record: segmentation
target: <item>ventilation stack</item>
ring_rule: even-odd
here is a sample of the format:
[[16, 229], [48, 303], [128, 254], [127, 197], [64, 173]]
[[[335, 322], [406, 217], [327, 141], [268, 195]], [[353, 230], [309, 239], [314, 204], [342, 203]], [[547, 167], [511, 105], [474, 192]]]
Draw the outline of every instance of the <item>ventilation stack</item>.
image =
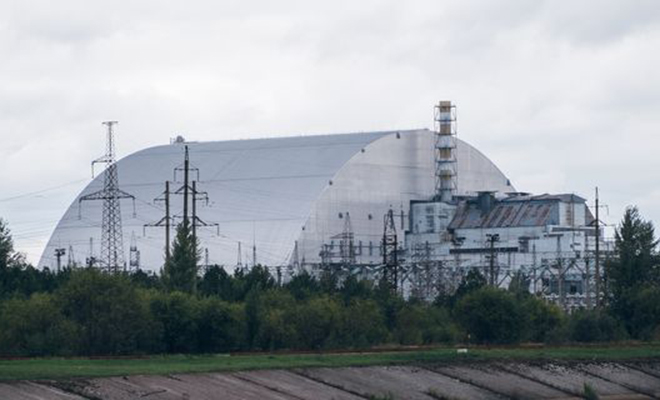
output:
[[441, 101], [434, 108], [435, 152], [435, 200], [450, 203], [456, 193], [457, 187], [457, 163], [456, 152], [457, 147], [456, 108], [450, 101]]

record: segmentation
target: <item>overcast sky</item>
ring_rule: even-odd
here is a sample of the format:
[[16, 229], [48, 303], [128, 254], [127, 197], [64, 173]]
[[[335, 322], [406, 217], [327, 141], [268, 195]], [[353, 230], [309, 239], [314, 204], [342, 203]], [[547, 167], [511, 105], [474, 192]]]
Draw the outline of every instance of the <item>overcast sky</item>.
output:
[[637, 204], [644, 216], [660, 224], [660, 4], [657, 0], [587, 1], [400, 1], [170, 1], [49, 1], [1, 0], [0, 11], [0, 216], [9, 222], [18, 249], [36, 263], [48, 237], [68, 205], [90, 180], [90, 161], [104, 153], [102, 120], [118, 120], [118, 152], [120, 157], [145, 147], [166, 143], [178, 133], [193, 141], [432, 127], [432, 105], [441, 99], [451, 99], [458, 105], [459, 137], [480, 149], [499, 166], [519, 190], [535, 192], [574, 192], [593, 201], [594, 186], [600, 186], [602, 202], [610, 206], [607, 222], [616, 223], [626, 205]]

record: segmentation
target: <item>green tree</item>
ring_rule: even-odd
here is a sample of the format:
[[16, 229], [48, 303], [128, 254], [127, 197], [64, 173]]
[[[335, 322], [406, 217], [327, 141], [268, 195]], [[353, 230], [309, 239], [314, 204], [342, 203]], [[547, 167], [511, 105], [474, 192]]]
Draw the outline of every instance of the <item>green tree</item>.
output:
[[517, 343], [521, 338], [525, 323], [523, 314], [515, 296], [504, 290], [488, 287], [483, 287], [463, 296], [458, 302], [454, 310], [455, 317], [472, 339], [479, 343]]
[[512, 277], [507, 290], [519, 297], [524, 296], [522, 297], [529, 295], [530, 281], [529, 277], [521, 271], [517, 271]]
[[150, 328], [148, 324], [150, 317], [145, 304], [141, 302], [135, 288], [125, 276], [106, 274], [94, 269], [78, 270], [71, 275], [70, 279], [56, 294], [62, 305], [62, 311], [65, 316], [78, 324], [80, 331], [81, 351], [85, 354], [128, 354], [138, 351], [143, 337], [150, 334]]
[[320, 290], [319, 282], [311, 275], [306, 271], [297, 274], [287, 283], [283, 286], [298, 300], [302, 300], [310, 298], [312, 295], [317, 294]]
[[570, 339], [577, 342], [601, 342], [619, 340], [625, 339], [627, 335], [624, 327], [615, 318], [600, 310], [578, 310], [570, 316], [569, 323], [569, 331]]
[[199, 255], [198, 247], [196, 242], [193, 238], [189, 223], [186, 219], [177, 228], [177, 232], [175, 240], [173, 244], [172, 254], [169, 260], [165, 263], [162, 274], [162, 278], [166, 288], [172, 291], [179, 291], [189, 293], [194, 293], [196, 289]]
[[198, 322], [200, 319], [200, 306], [197, 298], [187, 293], [179, 292], [175, 292], [165, 293], [156, 293], [151, 296], [150, 307], [151, 312], [159, 325], [159, 329], [162, 333], [162, 341], [165, 351], [169, 353], [192, 353], [198, 351]]
[[631, 324], [633, 315], [635, 309], [634, 298], [643, 288], [658, 284], [659, 270], [657, 263], [656, 247], [658, 243], [655, 237], [653, 222], [643, 220], [636, 207], [628, 207], [625, 212], [623, 219], [615, 232], [615, 248], [616, 258], [606, 266], [610, 305], [613, 314], [619, 318], [633, 334], [637, 334]]
[[358, 297], [351, 300], [349, 305], [342, 308], [340, 325], [339, 329], [340, 343], [345, 346], [362, 348], [381, 344], [387, 340], [388, 334], [381, 309], [375, 301], [371, 299], [363, 299]]
[[2, 272], [8, 268], [13, 265], [16, 257], [13, 246], [13, 240], [9, 229], [5, 221], [0, 218], [0, 272]]
[[647, 287], [634, 294], [632, 301], [632, 312], [631, 319], [629, 323], [630, 331], [631, 335], [643, 339], [650, 340], [657, 340], [660, 333], [660, 287], [655, 286], [653, 287]]
[[208, 267], [199, 283], [198, 287], [200, 294], [208, 296], [217, 296], [227, 301], [231, 301], [235, 298], [234, 289], [233, 278], [227, 273], [223, 267], [216, 265]]
[[277, 289], [271, 289], [261, 295], [260, 299], [258, 316], [259, 320], [256, 341], [256, 347], [267, 350], [273, 350], [281, 348], [295, 348], [298, 344], [298, 334], [295, 323], [296, 315], [296, 303], [294, 298], [288, 291]]
[[314, 298], [299, 305], [296, 310], [296, 331], [298, 335], [298, 341], [301, 347], [305, 349], [319, 349], [331, 346], [336, 343], [341, 314], [339, 304], [331, 297], [325, 295], [323, 296]]
[[527, 292], [525, 296], [517, 296], [526, 323], [524, 327], [523, 339], [528, 341], [537, 342], [545, 342], [555, 338], [549, 336], [554, 334], [561, 328], [564, 321], [564, 315], [559, 307]]
[[239, 269], [234, 272], [233, 283], [233, 301], [245, 301], [249, 293], [254, 290], [267, 290], [275, 287], [276, 283], [268, 268], [260, 265], [257, 265], [248, 270], [244, 269]]
[[77, 325], [63, 316], [57, 301], [52, 294], [38, 293], [28, 299], [16, 298], [5, 301], [0, 307], [0, 354], [6, 355], [25, 356], [72, 355], [78, 350], [77, 341], [79, 330]]
[[468, 272], [461, 280], [455, 292], [451, 294], [441, 292], [434, 301], [435, 304], [439, 306], [445, 306], [452, 310], [457, 302], [464, 296], [482, 288], [487, 285], [486, 277], [476, 268], [471, 268]]
[[354, 275], [349, 275], [342, 283], [339, 292], [343, 299], [345, 304], [350, 304], [353, 299], [366, 299], [373, 298], [374, 293], [372, 281], [364, 279], [359, 279]]
[[213, 353], [233, 351], [238, 350], [244, 347], [245, 329], [245, 324], [244, 311], [242, 305], [238, 304], [231, 304], [214, 297], [210, 297], [200, 300], [197, 326], [198, 350], [207, 353]]

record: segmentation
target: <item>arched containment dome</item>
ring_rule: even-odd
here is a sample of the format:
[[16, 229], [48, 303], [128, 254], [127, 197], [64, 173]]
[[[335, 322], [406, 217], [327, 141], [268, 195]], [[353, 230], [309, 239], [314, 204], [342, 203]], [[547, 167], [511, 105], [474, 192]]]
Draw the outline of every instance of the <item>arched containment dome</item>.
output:
[[[198, 203], [198, 216], [206, 222], [219, 224], [219, 229], [199, 227], [198, 232], [202, 249], [207, 250], [209, 263], [232, 267], [237, 264], [239, 241], [242, 249], [241, 259], [244, 264], [252, 264], [254, 245], [258, 263], [273, 266], [290, 264], [294, 259], [311, 264], [319, 263], [322, 244], [333, 245], [346, 226], [346, 214], [350, 215], [355, 245], [359, 246], [357, 258], [360, 263], [378, 263], [381, 258], [378, 247], [383, 228], [383, 216], [391, 206], [399, 214], [404, 211], [396, 228], [408, 229], [406, 214], [409, 200], [427, 199], [433, 195], [434, 183], [433, 147], [434, 135], [431, 130], [412, 130], [212, 142], [188, 142], [191, 165], [199, 170], [198, 190], [208, 193], [209, 203]], [[184, 144], [177, 143], [141, 150], [122, 159], [117, 163], [120, 188], [136, 197], [135, 216], [130, 201], [121, 201], [125, 252], [128, 261], [130, 240], [134, 234], [141, 257], [141, 269], [159, 270], [164, 260], [164, 228], [142, 228], [164, 217], [164, 204], [152, 201], [163, 193], [165, 180], [173, 180], [173, 170], [183, 163]], [[60, 220], [42, 256], [40, 266], [50, 266], [54, 249], [71, 247], [79, 265], [90, 255], [99, 256], [102, 202], [84, 202], [79, 206], [78, 198], [101, 188], [104, 180], [101, 174], [82, 191]], [[483, 190], [506, 192], [514, 191], [509, 181], [494, 164], [469, 144], [458, 140], [458, 194], [468, 194]], [[182, 196], [171, 195], [171, 214], [181, 216]], [[171, 184], [174, 191], [181, 186], [180, 182]]]

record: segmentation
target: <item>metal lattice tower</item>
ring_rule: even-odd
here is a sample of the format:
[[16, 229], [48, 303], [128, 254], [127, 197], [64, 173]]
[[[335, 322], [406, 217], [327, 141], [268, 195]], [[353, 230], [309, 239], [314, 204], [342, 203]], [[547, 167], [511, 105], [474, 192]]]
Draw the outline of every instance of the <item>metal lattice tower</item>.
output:
[[434, 155], [435, 161], [435, 193], [436, 199], [445, 202], [451, 202], [457, 190], [457, 161], [456, 154], [457, 144], [456, 107], [449, 101], [441, 101], [434, 107], [434, 119], [435, 141]]
[[92, 175], [94, 171], [94, 164], [103, 163], [107, 165], [104, 175], [104, 185], [102, 190], [83, 196], [79, 200], [79, 204], [84, 201], [103, 200], [101, 247], [100, 264], [103, 269], [109, 272], [118, 273], [126, 268], [123, 241], [123, 234], [120, 203], [121, 199], [131, 198], [135, 203], [135, 197], [119, 189], [115, 152], [114, 133], [113, 128], [117, 121], [107, 121], [102, 124], [107, 126], [106, 154], [92, 162]]
[[349, 212], [346, 212], [345, 216], [344, 225], [343, 231], [340, 237], [340, 244], [342, 264], [346, 267], [354, 266], [356, 262], [356, 254], [354, 242], [354, 235], [350, 218]]
[[396, 228], [394, 220], [394, 213], [391, 208], [384, 217], [384, 229], [382, 241], [383, 255], [383, 278], [391, 290], [396, 293], [398, 289], [399, 277], [398, 246]]
[[129, 252], [129, 266], [131, 271], [136, 271], [140, 270], [140, 251], [137, 246], [137, 240], [134, 232], [132, 232], [130, 245]]

